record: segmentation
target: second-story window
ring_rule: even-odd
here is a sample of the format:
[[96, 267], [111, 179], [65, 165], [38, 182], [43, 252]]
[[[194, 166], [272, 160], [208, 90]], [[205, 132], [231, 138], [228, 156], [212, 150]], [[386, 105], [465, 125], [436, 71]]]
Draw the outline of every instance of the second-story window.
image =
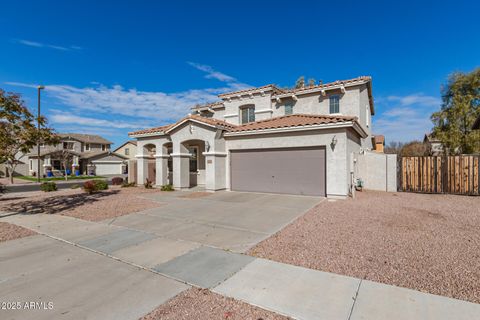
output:
[[74, 149], [74, 145], [73, 142], [63, 142], [63, 149], [69, 150], [73, 150]]
[[125, 148], [124, 152], [125, 150], [125, 155], [129, 155], [130, 153], [129, 152], [129, 148]]
[[250, 106], [245, 106], [240, 108], [241, 118], [241, 123], [243, 124], [256, 121], [255, 120], [255, 106], [253, 105], [248, 105]]
[[85, 145], [85, 149], [86, 151], [90, 151], [90, 144], [88, 143]]
[[285, 106], [285, 115], [289, 115], [293, 114], [293, 104], [291, 103], [287, 103]]
[[332, 95], [329, 97], [330, 109], [330, 114], [336, 114], [340, 113], [340, 96], [338, 95]]
[[106, 149], [107, 149], [105, 144], [100, 145], [102, 146], [102, 151], [106, 151]]

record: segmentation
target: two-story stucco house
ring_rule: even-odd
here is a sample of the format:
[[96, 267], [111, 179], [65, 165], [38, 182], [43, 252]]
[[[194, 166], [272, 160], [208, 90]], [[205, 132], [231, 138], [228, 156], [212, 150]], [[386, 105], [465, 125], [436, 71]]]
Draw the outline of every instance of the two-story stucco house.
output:
[[[79, 174], [101, 175], [116, 174], [121, 174], [125, 165], [125, 157], [115, 154], [111, 152], [111, 142], [101, 136], [95, 135], [72, 133], [62, 133], [57, 135], [60, 137], [60, 143], [54, 146], [40, 145], [40, 175], [47, 175], [49, 172], [61, 174], [66, 170], [73, 172], [78, 171]], [[38, 152], [36, 147], [26, 154], [22, 161], [28, 166], [24, 172], [16, 172], [25, 175], [36, 175], [39, 171], [37, 166]], [[67, 168], [64, 168], [63, 158], [69, 159]]]
[[220, 102], [193, 107], [192, 113], [174, 124], [132, 132], [128, 135], [137, 139], [137, 183], [144, 183], [147, 178], [154, 180], [156, 185], [172, 184], [177, 189], [183, 189], [202, 184], [206, 190], [229, 190], [343, 197], [349, 194], [354, 160], [351, 153], [372, 149], [371, 118], [374, 113], [371, 78], [366, 76], [353, 79], [289, 90], [281, 89], [273, 84], [219, 95]]

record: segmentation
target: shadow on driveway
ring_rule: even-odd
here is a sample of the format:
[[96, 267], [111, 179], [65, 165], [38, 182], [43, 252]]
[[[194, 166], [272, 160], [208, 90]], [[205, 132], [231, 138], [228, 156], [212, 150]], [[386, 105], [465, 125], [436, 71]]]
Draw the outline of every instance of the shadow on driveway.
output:
[[98, 192], [90, 195], [88, 194], [79, 194], [60, 196], [56, 196], [40, 199], [27, 201], [23, 201], [6, 205], [1, 207], [0, 211], [7, 212], [2, 217], [12, 216], [18, 214], [56, 214], [68, 209], [96, 202], [103, 198], [117, 194], [120, 190], [112, 190], [107, 192]]

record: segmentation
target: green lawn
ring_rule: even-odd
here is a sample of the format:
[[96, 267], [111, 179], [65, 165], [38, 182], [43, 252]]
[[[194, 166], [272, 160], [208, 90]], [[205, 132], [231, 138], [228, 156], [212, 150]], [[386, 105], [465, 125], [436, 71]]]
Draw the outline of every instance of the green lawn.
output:
[[[69, 176], [68, 181], [78, 180], [97, 179], [101, 179], [105, 177], [100, 176]], [[41, 178], [40, 180], [41, 182], [52, 181], [65, 181], [65, 177], [51, 177], [49, 178]], [[29, 176], [15, 176], [15, 178], [21, 179], [29, 181], [33, 181], [35, 182], [37, 181], [37, 177]]]

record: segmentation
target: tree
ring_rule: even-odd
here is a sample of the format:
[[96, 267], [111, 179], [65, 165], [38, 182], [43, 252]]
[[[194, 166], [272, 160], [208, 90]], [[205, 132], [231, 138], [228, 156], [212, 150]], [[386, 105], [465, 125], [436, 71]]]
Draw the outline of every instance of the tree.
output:
[[29, 152], [38, 142], [49, 145], [58, 143], [58, 138], [54, 133], [53, 129], [46, 127], [47, 121], [45, 117], [41, 117], [38, 119], [42, 128], [39, 131], [34, 124], [36, 119], [25, 105], [19, 94], [11, 93], [7, 93], [0, 88], [0, 162], [5, 162], [7, 168], [10, 173], [10, 182], [13, 183], [13, 174], [16, 166], [20, 161], [24, 154]]
[[419, 141], [413, 141], [403, 145], [402, 149], [401, 147], [400, 155], [404, 157], [407, 156], [424, 156], [428, 155], [428, 150], [427, 146], [423, 143]]
[[305, 77], [303, 76], [301, 76], [296, 80], [295, 87], [297, 89], [305, 87]]
[[480, 132], [471, 129], [480, 112], [480, 68], [478, 68], [469, 73], [456, 72], [450, 75], [446, 85], [442, 87], [442, 103], [441, 110], [432, 114], [431, 119], [434, 124], [433, 135], [442, 142], [446, 153], [461, 153], [465, 154], [477, 152], [480, 152]]
[[65, 180], [68, 180], [68, 176], [67, 171], [71, 167], [73, 163], [73, 158], [74, 156], [69, 150], [63, 149], [55, 152], [50, 155], [53, 157], [59, 159], [63, 167]]
[[389, 154], [395, 154], [400, 155], [401, 153], [401, 151], [404, 145], [404, 143], [400, 142], [392, 141], [385, 147], [384, 152], [384, 153]]

